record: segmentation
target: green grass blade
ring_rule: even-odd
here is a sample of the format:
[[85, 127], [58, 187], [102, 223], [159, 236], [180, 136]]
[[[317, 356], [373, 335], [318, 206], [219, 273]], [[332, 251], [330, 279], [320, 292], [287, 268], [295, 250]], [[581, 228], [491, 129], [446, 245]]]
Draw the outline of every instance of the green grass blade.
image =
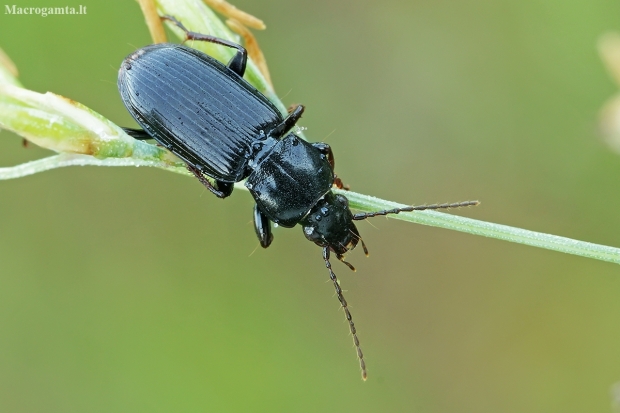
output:
[[[620, 249], [548, 234], [463, 217], [434, 211], [416, 211], [414, 212], [405, 212], [395, 215], [388, 215], [392, 218], [414, 223], [449, 229], [466, 233], [488, 237], [566, 253], [620, 264]], [[338, 191], [348, 197], [351, 207], [366, 212], [405, 207], [408, 206], [370, 196], [346, 191]]]

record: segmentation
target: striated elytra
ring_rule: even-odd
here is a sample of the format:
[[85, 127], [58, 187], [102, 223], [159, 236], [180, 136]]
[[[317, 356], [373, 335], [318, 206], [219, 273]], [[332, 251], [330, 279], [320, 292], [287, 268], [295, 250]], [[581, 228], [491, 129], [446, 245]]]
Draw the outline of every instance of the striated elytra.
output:
[[[129, 56], [121, 66], [118, 83], [121, 96], [128, 110], [148, 135], [185, 161], [192, 172], [214, 178], [215, 186], [206, 186], [219, 197], [226, 197], [232, 192], [233, 184], [247, 178], [246, 185], [256, 200], [259, 214], [284, 227], [294, 227], [332, 187], [334, 176], [325, 153], [291, 133], [287, 133], [304, 110], [301, 105], [285, 119], [270, 101], [228, 66], [196, 50], [177, 44], [156, 44], [141, 49]], [[267, 247], [271, 236], [267, 234], [261, 237], [262, 246]]]

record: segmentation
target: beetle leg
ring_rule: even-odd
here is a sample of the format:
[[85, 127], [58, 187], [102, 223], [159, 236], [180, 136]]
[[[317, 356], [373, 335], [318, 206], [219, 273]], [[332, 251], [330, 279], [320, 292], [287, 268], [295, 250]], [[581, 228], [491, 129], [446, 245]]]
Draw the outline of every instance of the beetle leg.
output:
[[229, 197], [232, 193], [234, 188], [234, 183], [230, 182], [224, 182], [216, 180], [215, 179], [216, 186], [218, 191], [222, 194], [221, 198]]
[[126, 128], [122, 128], [125, 133], [126, 133], [133, 138], [137, 140], [148, 140], [153, 139], [145, 130], [141, 129]]
[[193, 166], [187, 165], [187, 169], [211, 192], [215, 195], [220, 198], [225, 198], [231, 195], [233, 191], [234, 187], [234, 183], [227, 183], [219, 181], [215, 181], [217, 187], [213, 186], [209, 180], [204, 176], [202, 172]]
[[247, 60], [247, 53], [246, 49], [242, 48], [236, 53], [227, 64], [228, 67], [241, 77], [243, 77], [246, 68]]
[[334, 179], [333, 186], [337, 188], [338, 189], [343, 189], [347, 191], [351, 190], [350, 189], [350, 186], [346, 184], [344, 184], [340, 178], [335, 174], [334, 175]]
[[274, 89], [273, 85], [265, 58], [254, 35], [242, 24], [236, 19], [231, 18], [226, 21], [226, 25], [243, 38], [243, 44], [247, 51], [249, 58], [254, 62], [265, 79], [271, 88]]
[[240, 45], [230, 41], [209, 35], [189, 31], [182, 23], [172, 16], [167, 15], [162, 17], [162, 19], [170, 21], [185, 32], [186, 40], [204, 41], [229, 47], [237, 50], [237, 52], [228, 63], [228, 67], [241, 77], [244, 75], [247, 62], [247, 52], [245, 48]]
[[301, 117], [304, 111], [305, 107], [302, 105], [297, 105], [282, 122], [278, 125], [271, 131], [271, 135], [277, 139], [283, 136], [285, 132], [289, 131], [296, 123]]
[[331, 167], [332, 171], [334, 170], [335, 166], [335, 161], [333, 153], [331, 148], [328, 144], [321, 142], [318, 142], [310, 144], [317, 149], [325, 156]]
[[261, 212], [255, 203], [253, 217], [255, 230], [261, 246], [265, 248], [269, 247], [273, 240], [273, 236], [269, 219]]
[[421, 211], [426, 210], [431, 210], [444, 209], [466, 207], [471, 206], [475, 206], [479, 205], [480, 201], [464, 201], [464, 202], [436, 204], [416, 206], [412, 206], [400, 208], [396, 208], [389, 210], [385, 210], [373, 212], [365, 213], [358, 213], [353, 216], [353, 220], [362, 220], [373, 217], [381, 215], [382, 216], [390, 214], [397, 214], [401, 212]]
[[365, 363], [356, 330], [351, 314], [348, 308], [348, 304], [343, 295], [341, 287], [335, 274], [332, 269], [331, 264], [329, 260], [330, 256], [330, 251], [329, 247], [323, 247], [323, 257], [326, 267], [327, 268], [336, 291], [337, 296], [345, 313], [346, 318], [349, 324], [350, 330], [356, 350], [362, 373], [362, 378], [365, 382], [367, 378], [367, 372]]
[[[328, 144], [321, 142], [316, 142], [311, 145], [320, 151], [326, 158], [331, 167], [333, 172], [335, 168], [335, 161], [333, 153], [331, 148]], [[348, 191], [350, 189], [349, 185], [344, 184], [340, 178], [336, 175], [334, 175], [334, 179], [333, 186], [339, 189], [343, 189]]]

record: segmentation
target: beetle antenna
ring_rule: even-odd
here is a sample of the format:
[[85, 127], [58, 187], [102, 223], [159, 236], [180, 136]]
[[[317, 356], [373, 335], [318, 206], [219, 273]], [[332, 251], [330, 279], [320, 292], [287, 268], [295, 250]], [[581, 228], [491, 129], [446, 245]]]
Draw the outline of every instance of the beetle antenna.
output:
[[468, 201], [453, 203], [434, 204], [428, 205], [412, 206], [400, 208], [396, 208], [389, 210], [385, 210], [373, 212], [365, 213], [358, 213], [353, 216], [353, 220], [362, 220], [380, 215], [383, 216], [390, 214], [397, 214], [401, 212], [421, 211], [426, 210], [448, 209], [453, 208], [467, 207], [472, 206], [476, 206], [480, 204], [480, 202], [476, 200], [477, 201]]
[[359, 341], [356, 333], [356, 329], [349, 310], [347, 302], [344, 297], [336, 276], [332, 269], [331, 264], [329, 260], [330, 256], [330, 252], [329, 247], [323, 247], [323, 257], [326, 267], [330, 274], [330, 278], [334, 285], [337, 296], [345, 313], [346, 318], [349, 324], [360, 365], [362, 373], [362, 378], [365, 382], [367, 378], [367, 372], [365, 363]]

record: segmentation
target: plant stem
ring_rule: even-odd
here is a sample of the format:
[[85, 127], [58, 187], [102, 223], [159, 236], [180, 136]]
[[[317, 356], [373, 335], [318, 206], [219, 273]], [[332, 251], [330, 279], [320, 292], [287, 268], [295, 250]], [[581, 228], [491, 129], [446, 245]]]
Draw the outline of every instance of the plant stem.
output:
[[87, 155], [66, 153], [62, 153], [57, 155], [51, 156], [11, 167], [0, 167], [0, 180], [15, 179], [58, 168], [70, 166], [109, 166], [113, 167], [120, 166], [133, 166], [138, 167], [142, 166], [157, 167], [179, 173], [189, 174], [186, 168], [170, 166], [166, 163], [162, 161], [139, 159], [129, 157], [123, 158], [110, 158], [100, 159]]
[[[396, 215], [388, 215], [392, 218], [414, 223], [444, 228], [527, 245], [620, 264], [620, 249], [572, 239], [463, 217], [434, 211], [415, 211], [413, 212], [402, 212]], [[185, 168], [173, 166], [166, 162], [131, 158], [114, 158], [98, 159], [92, 156], [65, 153], [11, 167], [0, 168], [0, 180], [18, 178], [61, 167], [72, 166], [146, 166], [159, 168], [189, 176]], [[349, 191], [335, 190], [348, 198], [352, 208], [365, 212], [377, 211], [387, 209], [406, 207], [407, 205]], [[242, 183], [238, 183], [234, 186], [238, 189], [248, 190]]]
[[[616, 248], [533, 231], [448, 214], [434, 211], [417, 211], [413, 212], [403, 212], [397, 215], [389, 215], [390, 218], [398, 219], [414, 223], [444, 228], [522, 244], [615, 263], [620, 265], [620, 249]], [[337, 191], [348, 197], [351, 207], [366, 212], [388, 209], [407, 207], [405, 205], [353, 192]]]

